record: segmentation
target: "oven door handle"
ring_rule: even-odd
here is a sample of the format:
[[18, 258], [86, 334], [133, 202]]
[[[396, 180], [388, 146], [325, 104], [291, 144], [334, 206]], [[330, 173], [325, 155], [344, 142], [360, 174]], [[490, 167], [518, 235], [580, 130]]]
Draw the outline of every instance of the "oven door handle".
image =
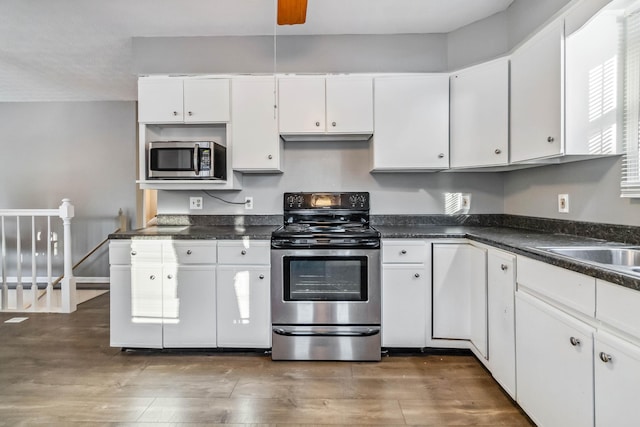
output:
[[337, 331], [321, 331], [303, 330], [297, 331], [287, 330], [283, 328], [274, 328], [273, 332], [279, 335], [286, 336], [323, 336], [332, 337], [336, 336], [341, 337], [367, 337], [376, 335], [380, 333], [380, 329], [376, 328], [368, 328], [365, 330]]

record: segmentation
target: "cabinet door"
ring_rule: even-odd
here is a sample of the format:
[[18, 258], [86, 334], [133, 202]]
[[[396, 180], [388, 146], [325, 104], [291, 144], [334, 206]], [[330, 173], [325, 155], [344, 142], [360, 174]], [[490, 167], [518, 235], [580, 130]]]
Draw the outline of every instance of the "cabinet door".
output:
[[182, 79], [159, 79], [139, 79], [138, 86], [138, 121], [142, 123], [162, 123], [181, 122], [184, 120], [183, 109], [183, 86]]
[[373, 133], [373, 80], [369, 77], [327, 77], [326, 82], [326, 127], [328, 133]]
[[216, 302], [215, 267], [203, 265], [197, 266], [165, 265], [163, 271], [163, 344], [165, 348], [216, 347]]
[[541, 32], [525, 45], [518, 49], [511, 57], [511, 140], [510, 153], [512, 162], [516, 162], [547, 157], [562, 154], [563, 149], [561, 132], [563, 79], [562, 70], [564, 23], [560, 21]]
[[232, 120], [233, 168], [244, 172], [281, 171], [281, 144], [278, 132], [277, 112], [275, 101], [275, 80], [271, 77], [252, 77], [250, 78], [235, 78], [232, 82]]
[[373, 170], [405, 170], [446, 169], [449, 165], [449, 82], [447, 74], [399, 77], [386, 77], [376, 78], [374, 82], [374, 113]]
[[515, 344], [515, 315], [514, 311], [515, 273], [515, 256], [501, 251], [489, 250], [487, 256], [488, 325], [489, 353], [489, 364], [492, 375], [511, 397], [515, 399], [516, 395]]
[[464, 167], [500, 165], [508, 164], [509, 82], [508, 59], [501, 59], [456, 73], [450, 78], [451, 101], [450, 144], [451, 168]]
[[192, 123], [221, 122], [228, 122], [230, 118], [230, 88], [228, 79], [184, 79], [184, 121]]
[[149, 267], [132, 267], [121, 265], [112, 265], [110, 269], [110, 345], [116, 347], [162, 348], [162, 288], [161, 265], [153, 265]]
[[595, 340], [595, 410], [596, 426], [634, 426], [638, 424], [637, 417], [637, 401], [640, 394], [640, 347], [633, 345], [605, 332], [598, 331]]
[[521, 292], [516, 292], [516, 315], [517, 401], [537, 425], [546, 426], [593, 426], [594, 421], [593, 352], [593, 328], [549, 305]]
[[382, 346], [387, 347], [425, 347], [427, 334], [427, 316], [429, 312], [428, 288], [429, 282], [427, 269], [425, 264], [383, 264], [382, 291]]
[[325, 133], [325, 77], [305, 77], [303, 78], [282, 78], [278, 80], [279, 129], [280, 133]]
[[270, 269], [266, 267], [260, 267], [248, 266], [244, 267], [232, 266], [219, 266], [217, 273], [217, 309], [218, 347], [243, 348], [269, 348], [271, 344], [270, 280]]
[[433, 338], [450, 339], [469, 339], [485, 358], [487, 356], [486, 283], [486, 251], [468, 244], [443, 244], [433, 244]]

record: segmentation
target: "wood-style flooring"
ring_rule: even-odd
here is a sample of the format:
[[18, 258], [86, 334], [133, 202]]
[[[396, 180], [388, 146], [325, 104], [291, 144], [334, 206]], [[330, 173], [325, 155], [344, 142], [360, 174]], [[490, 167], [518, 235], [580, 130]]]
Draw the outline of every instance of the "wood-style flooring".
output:
[[273, 362], [268, 355], [257, 353], [175, 352], [125, 352], [109, 347], [109, 295], [105, 294], [83, 304], [72, 315], [28, 314], [29, 320], [14, 324], [3, 323], [14, 315], [0, 312], [0, 426], [69, 425], [167, 426], [186, 425], [268, 425], [272, 426], [371, 425], [415, 425], [436, 426], [455, 425], [528, 426], [532, 423], [505, 394], [478, 361], [471, 355], [420, 355], [384, 357], [381, 362]]

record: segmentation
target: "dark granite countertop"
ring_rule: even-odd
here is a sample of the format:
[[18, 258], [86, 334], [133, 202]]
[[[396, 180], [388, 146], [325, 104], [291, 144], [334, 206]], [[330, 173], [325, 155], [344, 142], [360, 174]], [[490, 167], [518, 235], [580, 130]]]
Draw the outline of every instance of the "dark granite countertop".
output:
[[109, 239], [164, 239], [207, 240], [211, 239], [220, 240], [227, 240], [244, 239], [248, 238], [258, 240], [270, 240], [271, 234], [277, 227], [273, 225], [210, 225], [172, 226], [160, 225], [119, 233], [114, 233], [109, 235]]
[[465, 238], [482, 243], [517, 254], [614, 283], [636, 290], [640, 290], [640, 276], [633, 276], [608, 268], [553, 254], [537, 248], [543, 247], [574, 246], [629, 246], [621, 243], [567, 234], [541, 232], [523, 229], [503, 227], [463, 226], [429, 225], [405, 225], [401, 226], [379, 225], [375, 227], [380, 231], [383, 239], [404, 238], [420, 238], [424, 239], [441, 238]]

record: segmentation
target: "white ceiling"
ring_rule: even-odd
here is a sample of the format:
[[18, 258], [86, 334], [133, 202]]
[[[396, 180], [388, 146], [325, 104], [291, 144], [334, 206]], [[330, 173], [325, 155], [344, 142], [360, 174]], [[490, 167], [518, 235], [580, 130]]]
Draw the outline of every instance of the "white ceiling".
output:
[[325, 34], [378, 34], [447, 33], [506, 9], [514, 0], [309, 0], [306, 24], [293, 26], [275, 26], [275, 0], [0, 0], [0, 102], [24, 101], [119, 100], [136, 99], [135, 77], [131, 72], [132, 60], [131, 37], [175, 36], [264, 35]]

